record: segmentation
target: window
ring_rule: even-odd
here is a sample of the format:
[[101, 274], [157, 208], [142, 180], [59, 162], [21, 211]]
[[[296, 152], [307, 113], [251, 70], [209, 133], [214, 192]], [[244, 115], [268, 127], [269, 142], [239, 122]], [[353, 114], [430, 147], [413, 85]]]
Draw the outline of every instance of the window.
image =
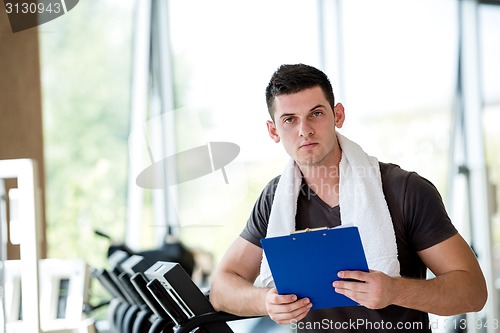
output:
[[123, 239], [125, 230], [127, 163], [127, 151], [129, 124], [129, 113], [131, 37], [133, 1], [120, 1], [109, 0], [96, 2], [81, 1], [76, 7], [65, 15], [39, 27], [42, 77], [47, 193], [47, 228], [48, 256], [62, 258], [84, 258], [90, 265], [101, 266], [105, 263], [108, 242], [94, 235], [94, 229], [100, 229], [118, 240]]

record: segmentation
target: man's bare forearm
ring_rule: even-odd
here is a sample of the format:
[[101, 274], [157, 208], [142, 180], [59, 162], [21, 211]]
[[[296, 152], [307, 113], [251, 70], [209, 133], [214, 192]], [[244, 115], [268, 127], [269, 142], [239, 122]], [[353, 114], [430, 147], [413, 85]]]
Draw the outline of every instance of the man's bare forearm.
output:
[[451, 315], [469, 312], [475, 312], [482, 309], [487, 299], [487, 292], [486, 283], [480, 267], [474, 254], [463, 238], [458, 234], [445, 241], [418, 253], [423, 261], [437, 277], [427, 280], [396, 279], [396, 289], [398, 293], [395, 303], [402, 306], [440, 315]]
[[242, 316], [262, 316], [267, 314], [265, 299], [269, 289], [257, 287], [248, 281], [237, 275], [225, 272], [218, 272], [216, 278], [212, 284], [210, 295], [210, 300], [213, 306], [218, 310]]
[[337, 281], [333, 283], [336, 291], [354, 300], [364, 306], [371, 309], [380, 309], [392, 304], [439, 315], [453, 315], [468, 312], [475, 312], [481, 310], [487, 299], [486, 287], [483, 278], [471, 272], [456, 270], [441, 275], [433, 279], [423, 280], [398, 277], [390, 277], [381, 272], [373, 271], [368, 272], [354, 271], [339, 272], [339, 276], [344, 279], [352, 279], [365, 282]]
[[486, 302], [487, 298], [487, 290], [485, 280], [476, 258], [470, 248], [460, 235], [456, 234], [448, 239], [418, 253], [425, 265], [437, 276], [429, 280], [398, 277], [390, 277], [381, 272], [373, 271], [368, 272], [352, 271], [339, 272], [339, 277], [346, 279], [352, 279], [365, 282], [361, 284], [357, 282], [341, 281], [334, 282], [334, 286], [338, 292], [371, 309], [380, 309], [392, 304], [439, 315], [452, 315], [481, 310]]
[[427, 312], [445, 316], [469, 312], [476, 312], [482, 309], [487, 299], [487, 291], [485, 285], [473, 277], [470, 272], [462, 271], [454, 271], [429, 280], [421, 280], [398, 278], [393, 282], [396, 284], [397, 295], [394, 304]]

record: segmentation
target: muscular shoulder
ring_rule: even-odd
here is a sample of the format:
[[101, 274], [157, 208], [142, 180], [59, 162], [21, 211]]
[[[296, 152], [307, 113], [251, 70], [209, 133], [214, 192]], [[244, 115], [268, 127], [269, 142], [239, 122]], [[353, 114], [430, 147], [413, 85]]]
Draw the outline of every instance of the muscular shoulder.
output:
[[260, 246], [260, 240], [266, 236], [268, 223], [274, 197], [280, 177], [278, 176], [269, 181], [269, 182], [262, 191], [259, 197], [255, 203], [245, 227], [240, 236], [255, 245]]
[[408, 240], [417, 251], [422, 250], [438, 243], [454, 235], [456, 231], [452, 224], [446, 211], [440, 194], [436, 187], [427, 179], [414, 172], [407, 171], [394, 164], [384, 163], [380, 163], [381, 176], [384, 193], [394, 224], [396, 230]]
[[380, 163], [381, 176], [384, 192], [387, 200], [391, 200], [396, 199], [404, 202], [400, 202], [401, 205], [411, 203], [408, 201], [417, 201], [421, 203], [424, 201], [435, 201], [441, 204], [443, 199], [434, 184], [427, 179], [414, 172], [405, 170], [396, 164], [386, 163]]
[[382, 180], [383, 185], [389, 185], [394, 183], [400, 186], [404, 186], [407, 181], [409, 176], [415, 172], [407, 171], [403, 169], [398, 165], [390, 163], [379, 162]]
[[380, 162], [381, 179], [386, 200], [391, 201], [396, 201], [400, 204], [400, 208], [411, 199], [422, 199], [430, 195], [435, 199], [441, 201], [441, 197], [435, 186], [430, 181], [414, 172], [405, 170], [398, 165], [390, 163], [384, 163]]

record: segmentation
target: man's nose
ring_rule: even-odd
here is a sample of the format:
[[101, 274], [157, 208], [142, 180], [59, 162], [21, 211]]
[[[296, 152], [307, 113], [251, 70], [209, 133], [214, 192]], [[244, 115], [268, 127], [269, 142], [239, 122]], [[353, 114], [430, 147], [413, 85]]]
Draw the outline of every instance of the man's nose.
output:
[[313, 135], [314, 133], [313, 127], [306, 121], [302, 121], [300, 124], [299, 129], [299, 136], [306, 137]]

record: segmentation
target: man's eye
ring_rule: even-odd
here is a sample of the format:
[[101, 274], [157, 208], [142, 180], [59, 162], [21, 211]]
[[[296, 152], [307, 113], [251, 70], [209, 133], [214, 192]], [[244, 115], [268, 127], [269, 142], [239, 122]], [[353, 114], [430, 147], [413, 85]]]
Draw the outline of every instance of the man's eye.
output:
[[285, 123], [289, 123], [293, 122], [293, 118], [284, 118], [283, 122]]
[[316, 111], [311, 114], [315, 117], [319, 117], [318, 116], [322, 115], [322, 112], [320, 111]]

